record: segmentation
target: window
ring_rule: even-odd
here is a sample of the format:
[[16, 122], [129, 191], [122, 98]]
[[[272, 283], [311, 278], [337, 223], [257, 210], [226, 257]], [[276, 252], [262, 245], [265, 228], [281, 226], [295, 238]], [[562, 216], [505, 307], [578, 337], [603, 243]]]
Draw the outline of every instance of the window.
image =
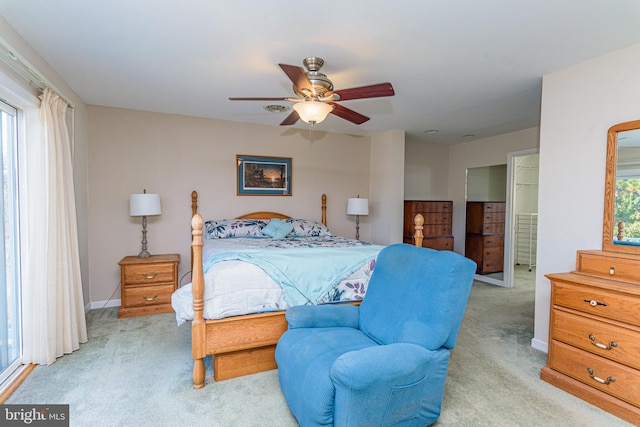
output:
[[0, 136], [2, 149], [0, 154], [2, 166], [2, 172], [0, 176], [0, 187], [2, 191], [2, 200], [0, 204], [0, 210], [2, 217], [0, 224], [0, 234], [4, 238], [0, 248], [0, 384], [21, 364], [21, 336], [19, 255], [17, 176], [17, 145], [16, 124], [17, 110], [4, 102], [0, 101]]

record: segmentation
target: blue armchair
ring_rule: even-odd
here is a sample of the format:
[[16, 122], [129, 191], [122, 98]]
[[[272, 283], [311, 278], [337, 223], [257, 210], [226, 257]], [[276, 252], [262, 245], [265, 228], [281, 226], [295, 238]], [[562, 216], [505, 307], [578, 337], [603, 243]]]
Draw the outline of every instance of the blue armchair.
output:
[[277, 343], [276, 354], [280, 384], [290, 409], [301, 426], [425, 426], [435, 422], [440, 414], [450, 352], [455, 343], [468, 298], [476, 267], [474, 262], [455, 253], [415, 247], [407, 244], [396, 244], [384, 248], [380, 253], [364, 299], [360, 306], [344, 305], [295, 306], [288, 309], [286, 315], [289, 327]]

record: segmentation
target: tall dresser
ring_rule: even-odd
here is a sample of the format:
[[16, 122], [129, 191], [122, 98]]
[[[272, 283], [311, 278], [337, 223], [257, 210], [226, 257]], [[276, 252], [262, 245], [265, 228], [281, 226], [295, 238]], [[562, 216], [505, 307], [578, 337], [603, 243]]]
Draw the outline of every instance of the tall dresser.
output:
[[423, 231], [424, 237], [422, 246], [439, 250], [448, 250], [453, 251], [454, 241], [452, 233], [452, 218], [453, 202], [449, 201], [405, 200], [404, 205], [403, 243], [414, 244], [414, 219], [417, 214], [422, 214], [424, 218], [424, 227]]
[[545, 275], [551, 282], [551, 306], [548, 363], [541, 371], [542, 379], [636, 425], [640, 425], [640, 255], [600, 251], [578, 251], [575, 272]]
[[467, 202], [466, 207], [466, 224], [465, 247], [465, 256], [477, 263], [477, 274], [487, 274], [503, 271], [504, 263], [504, 242], [505, 220], [505, 210], [506, 206], [505, 202]]

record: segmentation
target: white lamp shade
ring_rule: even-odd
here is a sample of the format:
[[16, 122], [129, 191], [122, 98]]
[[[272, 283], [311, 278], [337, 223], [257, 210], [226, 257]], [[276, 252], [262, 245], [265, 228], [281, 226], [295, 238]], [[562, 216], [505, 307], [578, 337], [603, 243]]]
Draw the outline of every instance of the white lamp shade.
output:
[[347, 215], [368, 215], [369, 211], [368, 198], [348, 198], [347, 211]]
[[293, 109], [297, 112], [300, 118], [305, 122], [314, 124], [322, 122], [333, 109], [332, 105], [319, 101], [302, 101], [293, 105]]
[[130, 216], [142, 216], [161, 215], [161, 210], [160, 198], [159, 194], [149, 194], [146, 193], [142, 194], [130, 194]]

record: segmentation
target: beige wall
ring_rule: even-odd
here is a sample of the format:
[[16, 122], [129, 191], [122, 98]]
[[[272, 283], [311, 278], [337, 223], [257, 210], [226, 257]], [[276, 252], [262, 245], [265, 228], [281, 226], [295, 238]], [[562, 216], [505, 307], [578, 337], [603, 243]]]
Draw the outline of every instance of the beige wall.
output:
[[405, 169], [404, 196], [404, 200], [448, 200], [448, 189], [449, 145], [427, 143], [422, 141], [414, 141], [407, 139], [405, 151], [405, 158], [404, 165]]
[[604, 185], [607, 131], [613, 124], [640, 119], [640, 43], [573, 67], [544, 77], [543, 84], [540, 137], [538, 250], [536, 276], [535, 334], [532, 345], [545, 350], [548, 342], [550, 285], [544, 274], [567, 271], [575, 269], [576, 249], [601, 249], [604, 196]]
[[[200, 192], [200, 212], [208, 219], [231, 217], [244, 213], [263, 210], [278, 211], [294, 216], [320, 220], [322, 193], [328, 196], [328, 226], [336, 234], [352, 237], [355, 231], [355, 219], [346, 215], [346, 199], [357, 194], [369, 198], [370, 181], [371, 138], [331, 134], [314, 130], [309, 140], [309, 131], [275, 126], [261, 126], [190, 117], [90, 106], [88, 110], [89, 134], [89, 264], [91, 297], [94, 307], [101, 307], [108, 299], [119, 300], [119, 269], [117, 263], [124, 255], [135, 255], [141, 250], [141, 219], [128, 216], [128, 199], [130, 194], [146, 191], [161, 195], [162, 215], [148, 218], [148, 250], [152, 253], [181, 253], [180, 277], [189, 270], [190, 220], [191, 190]], [[235, 154], [267, 155], [292, 158], [292, 197], [236, 196]], [[368, 241], [371, 234], [368, 220], [360, 223], [361, 238]]]
[[373, 136], [370, 162], [371, 170], [370, 187], [371, 185], [370, 214], [367, 220], [371, 222], [371, 241], [376, 244], [385, 245], [402, 242], [403, 222], [403, 202], [405, 143], [405, 131], [390, 130]]
[[448, 181], [449, 185], [449, 200], [453, 200], [453, 222], [454, 248], [455, 252], [464, 254], [464, 239], [466, 215], [465, 209], [466, 201], [466, 170], [470, 168], [507, 164], [509, 153], [538, 148], [538, 128], [531, 128], [525, 130], [474, 141], [467, 142], [451, 146], [449, 153]]

